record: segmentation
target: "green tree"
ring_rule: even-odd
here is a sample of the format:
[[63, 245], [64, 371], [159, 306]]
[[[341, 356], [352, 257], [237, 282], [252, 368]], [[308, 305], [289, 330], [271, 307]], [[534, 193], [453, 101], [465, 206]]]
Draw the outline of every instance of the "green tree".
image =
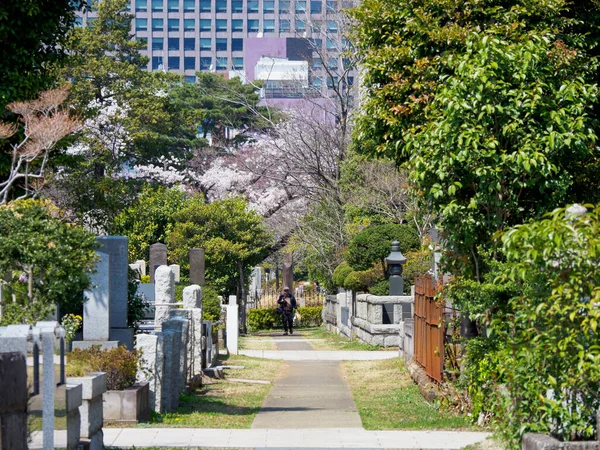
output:
[[89, 273], [94, 267], [96, 258], [95, 251], [97, 246], [94, 235], [77, 226], [59, 219], [60, 212], [48, 202], [43, 203], [35, 200], [23, 200], [0, 207], [0, 266], [5, 292], [15, 296], [16, 302], [6, 302], [3, 306], [2, 323], [33, 323], [44, 318], [52, 311], [53, 305], [58, 305], [64, 313], [79, 312], [83, 301], [83, 291], [89, 286]]
[[191, 199], [186, 207], [180, 210], [175, 216], [176, 223], [168, 238], [168, 243], [172, 250], [173, 257], [185, 270], [189, 270], [189, 249], [194, 248], [204, 248], [206, 257], [206, 277], [222, 294], [227, 295], [239, 289], [242, 301], [242, 323], [245, 328], [246, 281], [251, 268], [265, 259], [272, 245], [272, 237], [263, 225], [261, 215], [249, 209], [246, 201], [240, 197], [224, 199], [207, 204], [197, 195]]
[[128, 236], [129, 242], [129, 260], [147, 260], [149, 256], [149, 246], [155, 242], [167, 242], [167, 237], [174, 227], [176, 213], [185, 208], [187, 201], [187, 194], [176, 188], [170, 189], [160, 186], [153, 186], [148, 184], [143, 187], [137, 200], [130, 206], [126, 208], [115, 218], [114, 223], [110, 230], [111, 234]]
[[447, 250], [455, 256], [447, 259], [454, 271], [481, 282], [484, 269], [480, 252], [493, 247], [492, 236], [506, 227], [540, 216], [570, 198], [595, 198], [596, 193], [574, 186], [573, 176], [580, 164], [591, 157], [598, 158], [595, 129], [597, 124], [591, 113], [597, 98], [597, 87], [584, 81], [587, 69], [585, 55], [568, 47], [551, 35], [530, 35], [518, 44], [475, 34], [469, 37], [465, 55], [453, 59], [454, 75], [446, 78], [431, 106], [427, 125], [406, 134], [404, 143], [411, 153], [410, 169], [425, 201], [439, 216]]

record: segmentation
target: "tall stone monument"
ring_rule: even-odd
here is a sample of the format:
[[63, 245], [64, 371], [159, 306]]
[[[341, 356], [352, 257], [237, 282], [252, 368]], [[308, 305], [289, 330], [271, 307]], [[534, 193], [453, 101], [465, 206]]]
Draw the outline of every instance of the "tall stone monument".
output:
[[205, 254], [204, 249], [200, 248], [192, 248], [189, 253], [190, 265], [190, 281], [192, 284], [205, 285]]
[[126, 345], [129, 350], [133, 349], [133, 330], [127, 327], [128, 266], [128, 239], [123, 236], [104, 236], [96, 238], [100, 245], [99, 252], [104, 253], [109, 255], [109, 307], [110, 332], [109, 340], [114, 341], [118, 341], [120, 345]]
[[158, 267], [162, 265], [167, 265], [167, 246], [162, 243], [155, 243], [150, 246], [150, 263], [149, 268], [150, 282], [154, 284], [155, 278], [155, 272]]
[[283, 267], [283, 281], [284, 287], [289, 287], [292, 293], [294, 292], [293, 281], [294, 283], [293, 272], [293, 252], [289, 252], [284, 254]]

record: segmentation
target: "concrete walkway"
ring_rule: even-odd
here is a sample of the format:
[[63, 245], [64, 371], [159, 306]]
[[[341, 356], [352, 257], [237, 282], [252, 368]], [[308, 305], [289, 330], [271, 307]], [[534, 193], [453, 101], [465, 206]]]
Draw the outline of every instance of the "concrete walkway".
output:
[[398, 357], [398, 353], [393, 351], [327, 351], [315, 350], [311, 351], [279, 350], [251, 350], [241, 349], [238, 354], [252, 357], [270, 359], [277, 359], [287, 361], [345, 361], [358, 360], [362, 361], [369, 360], [377, 360], [392, 359]]
[[[203, 447], [250, 449], [273, 448], [292, 448], [296, 449], [313, 448], [337, 449], [342, 448], [383, 449], [440, 449], [457, 450], [484, 440], [488, 437], [489, 433], [449, 431], [369, 431], [361, 429], [328, 428], [312, 429], [205, 429], [183, 428], [104, 428], [104, 444], [108, 447], [128, 448], [163, 447], [172, 448]], [[29, 449], [42, 449], [42, 432], [33, 432]], [[56, 431], [55, 436], [55, 447], [66, 448], [66, 431]]]
[[[340, 363], [336, 361], [314, 361], [290, 361], [285, 364], [282, 375], [276, 380], [253, 423], [251, 428], [274, 429], [362, 428], [362, 423], [348, 385], [342, 377]], [[288, 341], [279, 340], [275, 343], [281, 351], [313, 354], [312, 346], [308, 342], [296, 338]]]

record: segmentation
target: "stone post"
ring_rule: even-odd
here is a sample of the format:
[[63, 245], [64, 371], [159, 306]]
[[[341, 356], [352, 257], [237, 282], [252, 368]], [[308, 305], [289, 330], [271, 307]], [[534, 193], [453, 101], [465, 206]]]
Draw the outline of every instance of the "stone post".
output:
[[184, 364], [183, 360], [185, 354], [183, 320], [173, 319], [164, 322], [162, 325], [162, 330], [165, 336], [172, 335], [172, 350], [169, 355], [166, 355], [165, 362], [165, 390], [163, 393], [170, 396], [170, 410], [176, 409], [179, 404], [179, 396], [185, 387], [185, 381]]
[[174, 274], [171, 268], [165, 265], [162, 265], [156, 269], [155, 278], [155, 327], [159, 327], [164, 322], [169, 320], [169, 312], [172, 307], [168, 305], [174, 303], [175, 297], [175, 283]]
[[97, 252], [97, 254], [100, 258], [96, 266], [96, 272], [91, 275], [90, 280], [90, 288], [84, 292], [85, 301], [83, 311], [83, 337], [85, 341], [108, 341], [110, 334], [110, 284], [109, 255], [105, 253]]
[[[27, 387], [27, 373], [25, 356], [20, 352], [9, 352], [0, 354], [0, 450], [27, 450], [27, 400], [28, 396]], [[44, 449], [51, 448], [44, 441]]]
[[55, 400], [55, 391], [56, 385], [54, 369], [54, 352], [56, 333], [59, 326], [58, 322], [53, 321], [37, 322], [36, 327], [40, 329], [43, 359], [42, 394], [42, 408], [43, 412], [42, 423], [44, 450], [49, 449], [54, 449], [54, 428], [55, 422], [54, 418]]
[[146, 261], [144, 260], [137, 260], [133, 263], [139, 266], [141, 276], [145, 276], [147, 274], [146, 269]]
[[67, 383], [81, 385], [82, 393], [82, 404], [79, 408], [81, 419], [80, 432], [81, 436], [89, 445], [89, 450], [103, 450], [103, 398], [102, 394], [107, 390], [105, 373], [95, 373], [87, 377], [79, 377], [67, 378]]
[[190, 328], [190, 344], [188, 354], [188, 361], [189, 381], [192, 381], [195, 376], [202, 374], [202, 291], [200, 286], [196, 285], [191, 285], [183, 289], [183, 296], [184, 310], [190, 311], [191, 315]]
[[184, 392], [189, 376], [189, 362], [191, 358], [190, 352], [192, 344], [192, 339], [191, 335], [192, 331], [191, 320], [191, 311], [182, 309], [172, 309], [170, 312], [170, 321], [175, 321], [179, 322], [181, 329], [181, 341], [179, 367], [179, 391]]
[[238, 355], [238, 346], [239, 324], [239, 307], [237, 304], [237, 300], [236, 296], [229, 296], [229, 303], [227, 307], [227, 318], [226, 322], [227, 338], [227, 349], [230, 354]]
[[174, 274], [175, 281], [176, 283], [180, 282], [180, 266], [176, 264], [173, 264], [169, 266], [173, 272]]
[[204, 249], [200, 248], [192, 248], [189, 253], [190, 265], [190, 282], [196, 284], [201, 285], [205, 285], [205, 254]]
[[167, 265], [167, 246], [162, 243], [155, 243], [150, 246], [150, 263], [149, 268], [150, 278], [150, 282], [153, 283], [155, 282], [155, 272], [159, 266]]
[[79, 408], [82, 404], [82, 385], [78, 384], [67, 384], [65, 392], [66, 398], [67, 431], [67, 450], [77, 450], [80, 442], [81, 434], [81, 416]]
[[149, 381], [149, 404], [151, 409], [157, 412], [164, 412], [161, 396], [163, 387], [165, 358], [164, 354], [163, 333], [156, 333], [155, 335], [143, 334], [136, 335], [136, 350], [140, 351], [142, 355], [140, 366], [137, 375], [137, 382], [145, 381]]

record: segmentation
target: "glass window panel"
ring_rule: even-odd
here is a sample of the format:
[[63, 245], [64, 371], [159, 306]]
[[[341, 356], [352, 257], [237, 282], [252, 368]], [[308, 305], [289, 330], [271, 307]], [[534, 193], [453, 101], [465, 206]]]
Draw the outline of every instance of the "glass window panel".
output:
[[312, 38], [314, 39], [310, 39], [311, 45], [314, 47], [312, 48], [321, 49], [322, 47], [322, 39], [316, 39]]
[[255, 0], [249, 0], [247, 4], [247, 12], [250, 13], [258, 13], [259, 9], [259, 2]]
[[275, 3], [274, 1], [270, 0], [265, 0], [263, 3], [263, 13], [267, 14], [272, 13], [274, 13]]
[[86, 20], [86, 24], [88, 28], [91, 28], [94, 23], [94, 21], [97, 19], [93, 17], [88, 17]]
[[168, 50], [179, 50], [179, 38], [168, 38]]
[[194, 84], [196, 83], [196, 76], [184, 76], [184, 81], [185, 83]]
[[275, 30], [275, 21], [273, 20], [264, 20], [263, 23], [263, 31], [266, 32], [274, 32]]
[[168, 11], [178, 11], [179, 9], [179, 0], [168, 0]]
[[179, 31], [179, 26], [180, 22], [179, 19], [168, 19], [168, 31]]
[[326, 49], [329, 50], [337, 50], [337, 48], [336, 44], [333, 40], [329, 39], [326, 39]]
[[153, 18], [152, 21], [152, 30], [155, 31], [163, 31], [164, 27], [164, 23], [162, 18]]
[[311, 14], [320, 14], [322, 11], [322, 4], [321, 0], [316, 0], [318, 1], [312, 0], [311, 0], [310, 5], [311, 10]]
[[211, 0], [200, 0], [200, 12], [211, 12]]
[[320, 32], [322, 27], [322, 21], [318, 20], [314, 20], [311, 24], [311, 28], [313, 32]]
[[233, 13], [242, 13], [243, 11], [243, 1], [239, 0], [232, 0], [231, 6], [232, 12]]
[[184, 57], [184, 69], [187, 70], [195, 70], [195, 57]]
[[282, 32], [289, 32], [290, 30], [290, 21], [286, 19], [280, 19], [279, 24], [279, 31]]
[[326, 5], [326, 9], [328, 13], [333, 13], [337, 12], [337, 1], [335, 0], [327, 0]]
[[243, 62], [243, 57], [236, 57], [232, 59], [232, 64], [233, 70], [243, 70], [244, 63]]
[[315, 87], [320, 88], [322, 85], [322, 78], [320, 77], [314, 77], [312, 80], [312, 85]]
[[184, 38], [184, 50], [195, 50], [195, 38]]
[[169, 71], [170, 69], [179, 70], [180, 68], [180, 57], [176, 56], [171, 56], [169, 57], [168, 58], [168, 67]]
[[83, 17], [80, 16], [76, 16], [75, 19], [74, 25], [77, 27], [82, 27], [83, 25]]
[[195, 10], [195, 0], [184, 0], [183, 5], [184, 11], [187, 12], [194, 12]]
[[258, 32], [259, 30], [259, 20], [251, 19], [247, 20], [248, 32]]
[[231, 25], [232, 31], [236, 31], [240, 32], [243, 31], [243, 20], [237, 19], [233, 19]]
[[216, 12], [220, 12], [225, 13], [227, 12], [227, 0], [216, 0]]
[[338, 77], [336, 76], [332, 77], [327, 77], [327, 86], [330, 88], [334, 87], [333, 86], [338, 84]]
[[211, 38], [200, 38], [200, 50], [211, 50]]
[[243, 51], [243, 39], [239, 38], [233, 38], [231, 41], [231, 50], [234, 51]]
[[152, 11], [163, 11], [163, 0], [152, 0]]
[[137, 18], [136, 21], [136, 31], [147, 31], [148, 23], [147, 19], [143, 18]]
[[290, 0], [280, 0], [279, 3], [279, 13], [282, 14], [288, 14], [290, 11]]
[[211, 19], [200, 19], [200, 25], [199, 23], [200, 29], [200, 31], [211, 31]]
[[316, 57], [312, 59], [312, 69], [315, 70], [320, 70], [322, 67], [322, 62], [321, 58], [317, 57]]
[[140, 12], [144, 12], [147, 11], [147, 0], [136, 0], [135, 3], [135, 10]]
[[164, 68], [163, 63], [163, 57], [161, 56], [153, 56], [152, 59], [152, 69], [155, 70], [161, 70]]
[[200, 60], [200, 70], [208, 70], [211, 68], [212, 62], [212, 58], [210, 57], [201, 57]]
[[164, 39], [162, 38], [153, 38], [152, 41], [152, 50], [163, 50], [164, 46]]
[[338, 59], [336, 58], [330, 58], [328, 61], [327, 65], [329, 69], [337, 69], [338, 67]]
[[227, 19], [217, 19], [216, 22], [216, 31], [227, 31]]
[[306, 30], [306, 26], [305, 21], [300, 19], [296, 19], [296, 31], [304, 31]]
[[216, 38], [215, 47], [216, 51], [227, 51], [227, 38]]
[[337, 32], [338, 30], [338, 23], [335, 21], [328, 21], [327, 24], [327, 28], [329, 32]]
[[136, 40], [142, 43], [143, 43], [146, 48], [148, 47], [148, 38], [146, 37], [136, 37]]
[[227, 70], [228, 68], [228, 58], [226, 57], [217, 57], [216, 60], [216, 70]]
[[184, 31], [194, 31], [195, 27], [195, 19], [184, 19]]

